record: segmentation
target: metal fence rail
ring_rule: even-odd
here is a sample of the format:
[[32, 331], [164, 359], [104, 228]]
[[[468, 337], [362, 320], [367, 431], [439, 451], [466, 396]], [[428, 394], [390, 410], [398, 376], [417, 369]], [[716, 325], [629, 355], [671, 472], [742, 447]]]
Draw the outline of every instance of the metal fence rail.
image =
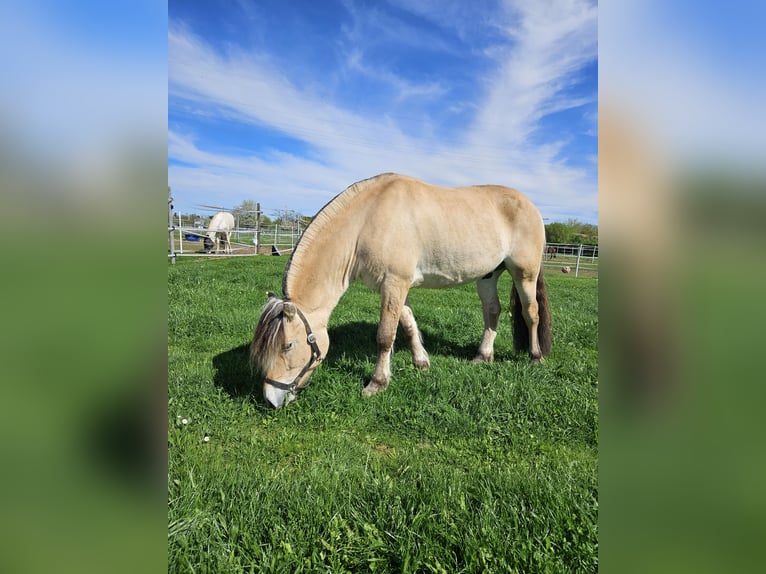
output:
[[[255, 255], [259, 253], [259, 248], [274, 246], [281, 253], [288, 253], [292, 251], [297, 243], [304, 229], [300, 226], [285, 226], [277, 224], [263, 226], [259, 229], [247, 228], [234, 228], [231, 233], [231, 245], [235, 255]], [[208, 228], [193, 226], [174, 225], [172, 220], [169, 216], [169, 256], [172, 260], [175, 256], [190, 255], [216, 255], [211, 253], [202, 253], [198, 246], [203, 242], [209, 230]], [[189, 248], [188, 243], [195, 243], [193, 250]]]
[[589, 274], [598, 274], [598, 268], [599, 250], [598, 245], [568, 244], [557, 243], [547, 243], [544, 254], [544, 266], [550, 268], [556, 268], [573, 267], [575, 275], [578, 278], [581, 272], [586, 272]]

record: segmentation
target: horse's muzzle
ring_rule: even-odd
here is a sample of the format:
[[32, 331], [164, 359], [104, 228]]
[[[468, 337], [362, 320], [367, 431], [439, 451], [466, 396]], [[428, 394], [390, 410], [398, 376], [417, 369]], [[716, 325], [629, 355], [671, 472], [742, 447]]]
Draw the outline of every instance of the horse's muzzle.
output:
[[287, 390], [279, 389], [269, 384], [264, 384], [263, 389], [263, 395], [265, 400], [268, 405], [276, 409], [281, 408], [295, 399], [295, 393]]

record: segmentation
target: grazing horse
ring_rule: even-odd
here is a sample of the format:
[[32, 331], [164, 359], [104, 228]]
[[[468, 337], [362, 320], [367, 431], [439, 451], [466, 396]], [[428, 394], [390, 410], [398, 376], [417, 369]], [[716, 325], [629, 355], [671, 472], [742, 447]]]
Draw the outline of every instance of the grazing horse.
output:
[[527, 350], [533, 361], [540, 362], [551, 349], [550, 316], [542, 270], [545, 230], [540, 213], [530, 200], [514, 189], [490, 185], [454, 188], [434, 186], [406, 176], [387, 173], [353, 184], [325, 205], [305, 230], [293, 252], [283, 273], [283, 299], [271, 293], [258, 321], [250, 349], [250, 361], [264, 376], [263, 395], [276, 409], [294, 399], [328, 351], [330, 344], [327, 326], [331, 314], [352, 280], [358, 278], [381, 295], [380, 321], [377, 333], [377, 361], [372, 377], [362, 392], [367, 397], [387, 388], [391, 378], [390, 359], [398, 323], [409, 341], [415, 367], [425, 369], [431, 365], [407, 297], [410, 287], [442, 288], [477, 281], [478, 294], [483, 306], [484, 333], [474, 362], [491, 361], [501, 307], [497, 291], [498, 277], [507, 269], [514, 280], [511, 298], [515, 350]]
[[547, 258], [549, 260], [556, 258], [557, 250], [558, 249], [554, 246], [548, 246], [546, 250]]
[[208, 236], [205, 242], [205, 248], [209, 251], [209, 245], [214, 248], [214, 252], [219, 252], [221, 242], [223, 242], [225, 253], [231, 253], [231, 245], [230, 241], [231, 233], [235, 225], [233, 214], [221, 211], [215, 214], [212, 218], [208, 227]]

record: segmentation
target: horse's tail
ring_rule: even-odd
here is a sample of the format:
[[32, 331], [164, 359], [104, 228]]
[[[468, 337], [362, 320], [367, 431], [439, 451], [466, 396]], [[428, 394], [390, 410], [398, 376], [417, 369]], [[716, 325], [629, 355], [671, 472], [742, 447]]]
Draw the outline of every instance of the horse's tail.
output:
[[544, 275], [542, 261], [537, 280], [537, 285], [536, 294], [537, 298], [539, 319], [538, 328], [538, 340], [541, 352], [543, 356], [547, 355], [551, 352], [552, 344], [551, 321], [550, 311], [547, 293], [543, 275]]
[[[550, 354], [552, 345], [551, 324], [549, 304], [543, 274], [543, 266], [541, 262], [536, 285], [536, 298], [538, 305], [538, 342], [543, 356]], [[520, 352], [529, 350], [529, 332], [526, 322], [523, 317], [521, 301], [514, 281], [511, 294], [512, 326], [514, 350]]]

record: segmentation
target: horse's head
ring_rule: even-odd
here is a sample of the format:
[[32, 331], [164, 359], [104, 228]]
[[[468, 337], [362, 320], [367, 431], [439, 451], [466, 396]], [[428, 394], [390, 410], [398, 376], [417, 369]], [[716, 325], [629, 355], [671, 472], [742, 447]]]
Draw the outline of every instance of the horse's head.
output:
[[275, 408], [279, 408], [293, 400], [299, 390], [307, 386], [312, 373], [324, 357], [329, 347], [329, 339], [326, 327], [313, 331], [308, 319], [304, 314], [293, 302], [277, 298], [273, 293], [268, 293], [269, 299], [263, 310], [256, 327], [250, 351], [251, 362], [264, 376], [263, 394], [268, 403]]

